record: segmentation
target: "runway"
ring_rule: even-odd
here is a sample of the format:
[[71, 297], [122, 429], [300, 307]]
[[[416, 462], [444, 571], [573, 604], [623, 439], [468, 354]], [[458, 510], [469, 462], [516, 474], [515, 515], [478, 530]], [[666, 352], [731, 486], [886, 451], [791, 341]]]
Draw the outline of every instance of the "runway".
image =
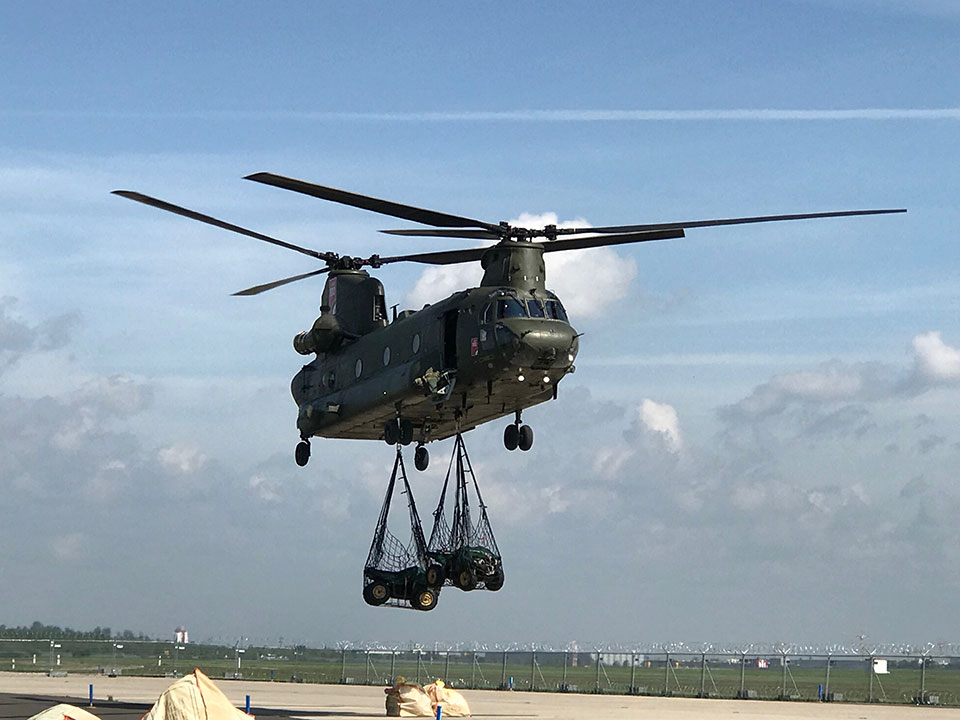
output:
[[[960, 720], [960, 708], [945, 708], [885, 705], [835, 704], [567, 694], [474, 690], [463, 691], [476, 718], [559, 720], [600, 720], [653, 718], [671, 720], [690, 720], [694, 718], [738, 718], [752, 720], [900, 720]], [[40, 674], [0, 672], [0, 719], [22, 719], [62, 701], [87, 708], [90, 684], [94, 685], [94, 707], [88, 710], [105, 720], [135, 720], [148, 710], [164, 689], [173, 682], [172, 678], [109, 677], [94, 675], [71, 675], [61, 679]], [[249, 694], [252, 714], [266, 718], [326, 718], [350, 720], [385, 716], [383, 688], [371, 686], [317, 685], [213, 679], [236, 707], [243, 708]]]

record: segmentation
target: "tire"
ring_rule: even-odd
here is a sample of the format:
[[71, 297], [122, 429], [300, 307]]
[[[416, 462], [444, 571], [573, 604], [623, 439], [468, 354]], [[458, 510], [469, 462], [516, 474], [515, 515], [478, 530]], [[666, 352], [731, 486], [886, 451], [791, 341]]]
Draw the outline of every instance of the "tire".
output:
[[527, 451], [531, 449], [534, 441], [534, 435], [533, 430], [529, 425], [524, 425], [519, 428], [518, 446], [521, 451]]
[[471, 568], [467, 568], [460, 571], [455, 577], [455, 583], [461, 590], [468, 591], [475, 589], [477, 582], [477, 576]]
[[373, 606], [379, 606], [384, 604], [390, 597], [388, 588], [383, 582], [374, 582], [364, 587], [363, 593], [363, 597], [366, 602]]
[[491, 591], [497, 591], [501, 589], [504, 583], [504, 573], [502, 567], [497, 567], [492, 575], [485, 579], [485, 588]]
[[443, 585], [445, 578], [445, 572], [443, 567], [438, 564], [433, 564], [428, 567], [426, 571], [426, 579], [427, 585], [431, 588], [438, 588]]
[[416, 469], [421, 472], [426, 470], [429, 464], [429, 452], [425, 446], [421, 445], [416, 448], [414, 459]]
[[411, 601], [411, 605], [417, 610], [426, 611], [432, 610], [436, 605], [438, 601], [438, 591], [430, 588], [417, 590]]
[[383, 437], [385, 442], [389, 445], [396, 445], [400, 439], [400, 429], [396, 420], [390, 420], [385, 423]]
[[399, 441], [402, 445], [407, 446], [413, 441], [414, 429], [412, 422], [408, 420], [401, 420], [399, 427]]
[[295, 460], [298, 466], [302, 467], [306, 466], [309, 460], [311, 452], [310, 444], [305, 440], [303, 440], [297, 444], [295, 452]]
[[511, 451], [516, 450], [519, 444], [520, 435], [518, 426], [515, 424], [509, 424], [504, 431], [503, 442], [507, 450]]

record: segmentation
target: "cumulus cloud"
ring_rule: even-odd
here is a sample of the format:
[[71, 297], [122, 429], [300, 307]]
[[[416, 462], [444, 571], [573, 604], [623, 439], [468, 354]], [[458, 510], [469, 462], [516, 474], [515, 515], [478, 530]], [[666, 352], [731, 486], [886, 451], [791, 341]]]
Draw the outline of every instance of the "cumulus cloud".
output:
[[661, 435], [668, 449], [675, 453], [680, 449], [681, 441], [678, 417], [676, 410], [671, 405], [658, 403], [649, 399], [644, 399], [640, 409], [640, 416], [644, 427], [653, 432]]
[[915, 368], [917, 376], [932, 384], [960, 381], [960, 350], [945, 343], [939, 331], [932, 331], [914, 337], [912, 344], [915, 358]]
[[0, 297], [0, 373], [17, 363], [27, 353], [52, 351], [62, 347], [68, 343], [72, 332], [78, 324], [79, 316], [71, 313], [51, 317], [35, 325], [31, 325], [15, 316], [14, 309], [18, 301], [11, 297]]

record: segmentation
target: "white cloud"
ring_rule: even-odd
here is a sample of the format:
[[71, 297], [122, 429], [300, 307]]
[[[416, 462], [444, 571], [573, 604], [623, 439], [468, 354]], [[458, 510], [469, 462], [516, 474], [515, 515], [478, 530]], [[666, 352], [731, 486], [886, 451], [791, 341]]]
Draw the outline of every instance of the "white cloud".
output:
[[680, 450], [681, 442], [678, 415], [675, 408], [667, 404], [661, 404], [649, 399], [644, 399], [640, 411], [641, 421], [646, 429], [661, 434], [668, 449], [674, 452]]
[[948, 382], [960, 379], [960, 349], [949, 346], [942, 340], [940, 331], [932, 331], [913, 338], [913, 346], [915, 357], [916, 369], [919, 375], [931, 382]]
[[195, 473], [207, 466], [208, 458], [197, 446], [182, 444], [174, 444], [157, 450], [157, 459], [164, 468], [183, 475]]

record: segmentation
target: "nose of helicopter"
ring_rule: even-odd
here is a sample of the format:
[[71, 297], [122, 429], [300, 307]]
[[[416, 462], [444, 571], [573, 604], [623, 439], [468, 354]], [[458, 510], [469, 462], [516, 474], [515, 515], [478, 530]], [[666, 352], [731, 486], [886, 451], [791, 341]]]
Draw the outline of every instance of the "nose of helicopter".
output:
[[577, 354], [578, 344], [576, 332], [568, 324], [551, 322], [536, 325], [522, 331], [519, 338], [522, 350], [517, 360], [527, 367], [545, 370], [559, 368], [567, 369], [571, 366]]

